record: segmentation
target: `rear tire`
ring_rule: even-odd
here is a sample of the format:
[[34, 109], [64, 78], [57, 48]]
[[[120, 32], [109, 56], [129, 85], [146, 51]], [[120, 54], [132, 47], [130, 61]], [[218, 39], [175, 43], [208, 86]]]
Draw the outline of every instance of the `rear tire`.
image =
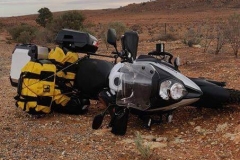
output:
[[239, 90], [229, 89], [228, 90], [230, 95], [228, 99], [227, 104], [240, 104], [240, 91]]

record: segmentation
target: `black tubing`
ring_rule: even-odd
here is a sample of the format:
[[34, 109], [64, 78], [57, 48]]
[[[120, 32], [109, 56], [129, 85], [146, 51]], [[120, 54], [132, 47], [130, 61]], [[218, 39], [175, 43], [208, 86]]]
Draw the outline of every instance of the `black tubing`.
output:
[[228, 90], [230, 95], [227, 102], [229, 104], [240, 104], [240, 90], [228, 89], [226, 90]]

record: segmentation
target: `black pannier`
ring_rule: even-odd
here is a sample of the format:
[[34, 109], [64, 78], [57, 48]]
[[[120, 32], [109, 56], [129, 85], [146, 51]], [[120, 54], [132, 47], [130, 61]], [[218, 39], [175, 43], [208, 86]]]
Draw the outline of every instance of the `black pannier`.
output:
[[82, 53], [94, 53], [96, 52], [98, 48], [97, 44], [98, 42], [96, 38], [90, 34], [85, 32], [75, 31], [77, 30], [66, 29], [62, 29], [57, 35], [55, 41], [57, 44], [70, 50], [70, 51]]

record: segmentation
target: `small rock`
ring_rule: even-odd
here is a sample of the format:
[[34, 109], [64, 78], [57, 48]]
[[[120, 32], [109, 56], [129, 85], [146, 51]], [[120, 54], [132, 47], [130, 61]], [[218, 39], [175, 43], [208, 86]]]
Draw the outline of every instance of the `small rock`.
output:
[[189, 122], [190, 125], [193, 126], [195, 125], [195, 122]]
[[177, 143], [175, 144], [180, 143], [184, 143], [186, 141], [184, 140], [179, 137], [177, 137], [176, 139], [175, 137], [174, 143]]
[[149, 146], [151, 150], [152, 149], [159, 148], [163, 148], [167, 147], [167, 143], [155, 142], [147, 142], [149, 143], [145, 144], [145, 146]]
[[100, 146], [96, 149], [99, 151], [103, 151], [104, 150], [102, 146]]
[[162, 142], [160, 141], [166, 142], [168, 140], [167, 137], [160, 137], [156, 139], [156, 142]]
[[201, 48], [201, 45], [192, 45], [193, 48]]
[[120, 142], [124, 143], [129, 144], [134, 144], [134, 140], [132, 139], [125, 139]]
[[150, 135], [146, 136], [142, 136], [142, 138], [148, 140], [153, 141], [151, 140], [156, 139], [154, 136]]
[[236, 133], [235, 136], [233, 140], [235, 143], [236, 144], [240, 144], [240, 131], [237, 135]]
[[235, 129], [235, 133], [240, 133], [240, 123]]
[[227, 128], [228, 130], [228, 123], [223, 123], [225, 124], [219, 124], [216, 129], [216, 132], [222, 132], [226, 130]]

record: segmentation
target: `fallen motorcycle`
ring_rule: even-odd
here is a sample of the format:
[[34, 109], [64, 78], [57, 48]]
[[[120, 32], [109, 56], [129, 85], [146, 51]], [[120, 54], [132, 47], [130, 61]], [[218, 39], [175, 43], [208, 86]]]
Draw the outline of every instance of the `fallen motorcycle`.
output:
[[[102, 125], [103, 118], [107, 111], [111, 114], [111, 120], [108, 126], [112, 127], [112, 133], [119, 135], [124, 135], [126, 132], [129, 113], [135, 114], [140, 118], [146, 121], [146, 126], [150, 128], [153, 123], [160, 123], [162, 120], [162, 116], [165, 114], [169, 123], [172, 119], [172, 113], [176, 108], [186, 106], [218, 108], [225, 104], [240, 103], [240, 91], [226, 88], [224, 88], [225, 84], [224, 82], [213, 81], [202, 78], [190, 78], [183, 75], [179, 70], [179, 60], [177, 57], [172, 64], [172, 60], [173, 56], [169, 53], [164, 51], [164, 45], [160, 44], [156, 44], [156, 50], [151, 52], [146, 55], [141, 55], [136, 59], [138, 40], [138, 34], [135, 32], [126, 32], [121, 39], [122, 51], [118, 53], [116, 42], [116, 32], [113, 28], [108, 31], [108, 43], [114, 46], [116, 50], [114, 53], [121, 57], [122, 61], [116, 64], [112, 69], [109, 76], [109, 90], [103, 91], [99, 94], [99, 98], [106, 104], [106, 110], [102, 113], [96, 116], [93, 121], [92, 128], [97, 129]], [[153, 119], [158, 115], [159, 119]]]
[[[153, 123], [160, 123], [164, 114], [166, 115], [168, 121], [170, 122], [172, 118], [172, 113], [176, 108], [189, 105], [199, 107], [219, 107], [225, 104], [240, 103], [240, 91], [224, 88], [225, 83], [198, 78], [189, 78], [180, 73], [179, 68], [179, 60], [177, 57], [172, 64], [173, 55], [164, 51], [164, 47], [161, 43], [156, 45], [156, 50], [148, 53], [148, 55], [140, 55], [137, 59], [138, 37], [138, 33], [131, 31], [127, 32], [122, 36], [121, 41], [122, 48], [120, 53], [117, 49], [116, 36], [116, 31], [109, 28], [107, 39], [108, 43], [114, 46], [116, 50], [113, 52], [114, 56], [97, 54], [96, 38], [87, 33], [64, 29], [57, 34], [56, 42], [61, 50], [66, 51], [67, 56], [69, 51], [76, 53], [84, 53], [85, 55], [73, 62], [62, 64], [49, 61], [48, 48], [43, 48], [30, 44], [17, 46], [13, 53], [10, 80], [13, 85], [18, 86], [19, 102], [24, 102], [22, 109], [26, 111], [29, 102], [34, 108], [42, 109], [44, 103], [43, 99], [47, 99], [51, 104], [54, 98], [68, 93], [68, 86], [65, 85], [66, 77], [58, 77], [54, 79], [59, 72], [62, 75], [66, 75], [74, 70], [76, 76], [70, 81], [74, 80], [74, 84], [69, 92], [74, 93], [69, 99], [67, 106], [59, 107], [54, 109], [64, 113], [77, 114], [85, 112], [90, 104], [89, 99], [99, 100], [106, 105], [106, 110], [94, 118], [92, 128], [97, 130], [101, 125], [105, 114], [109, 112], [111, 116], [111, 120], [108, 126], [112, 127], [112, 133], [123, 136], [126, 132], [129, 113], [137, 115], [146, 122], [146, 126], [150, 128]], [[31, 59], [32, 62], [37, 62], [43, 66], [48, 66], [53, 63], [59, 66], [58, 70], [49, 72], [46, 68], [39, 75], [39, 67], [36, 73], [25, 72], [22, 80], [19, 76], [21, 66]], [[97, 56], [110, 57], [116, 59], [114, 63], [92, 57]], [[58, 95], [51, 89], [57, 86], [58, 91], [67, 88], [67, 92], [63, 92]], [[49, 113], [49, 104], [44, 104], [45, 107]], [[22, 95], [24, 89], [29, 95]], [[26, 86], [25, 82], [33, 82]], [[28, 101], [20, 99], [28, 97]], [[116, 63], [119, 57], [121, 61]], [[156, 115], [160, 118], [154, 119]], [[37, 87], [32, 87], [38, 83]], [[48, 80], [52, 80], [50, 84]]]

